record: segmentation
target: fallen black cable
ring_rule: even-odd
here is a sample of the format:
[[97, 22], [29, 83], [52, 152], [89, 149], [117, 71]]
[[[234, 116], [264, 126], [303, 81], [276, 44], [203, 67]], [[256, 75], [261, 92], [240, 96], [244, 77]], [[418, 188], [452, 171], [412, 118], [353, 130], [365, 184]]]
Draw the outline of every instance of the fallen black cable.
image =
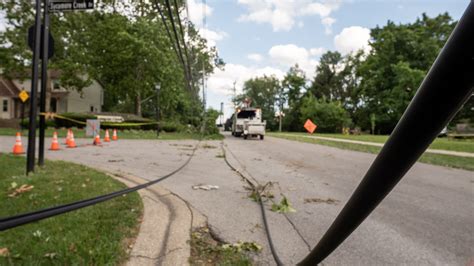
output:
[[[230, 163], [227, 158], [225, 150], [222, 142], [222, 148], [224, 159], [224, 160], [229, 167], [230, 168], [237, 173], [243, 178], [245, 182], [249, 184], [254, 192], [256, 193], [257, 197], [257, 199], [256, 199], [259, 204], [265, 229], [268, 241], [272, 255], [275, 261], [278, 266], [284, 265], [280, 258], [279, 257], [274, 245], [271, 235], [268, 223], [266, 218], [266, 214], [262, 199], [257, 187], [253, 183], [232, 165]], [[258, 183], [256, 180], [254, 181]]]
[[0, 219], [0, 231], [7, 230], [18, 226], [37, 221], [68, 212], [100, 203], [122, 195], [142, 189], [162, 181], [172, 176], [180, 171], [189, 164], [200, 144], [200, 140], [189, 157], [180, 167], [168, 174], [162, 177], [144, 184], [139, 185], [96, 197], [71, 203], [48, 208], [36, 211]]

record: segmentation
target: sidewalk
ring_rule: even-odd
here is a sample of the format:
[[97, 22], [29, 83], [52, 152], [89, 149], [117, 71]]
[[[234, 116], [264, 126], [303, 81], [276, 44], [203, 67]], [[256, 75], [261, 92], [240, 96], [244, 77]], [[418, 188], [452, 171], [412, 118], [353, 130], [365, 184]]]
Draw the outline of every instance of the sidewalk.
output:
[[[329, 137], [311, 136], [300, 135], [290, 134], [278, 134], [284, 136], [296, 137], [300, 137], [316, 139], [332, 141], [356, 144], [372, 146], [381, 147], [383, 147], [384, 143], [379, 143], [363, 141], [350, 140], [346, 139], [333, 138]], [[463, 157], [469, 157], [474, 158], [474, 153], [464, 152], [453, 151], [434, 149], [428, 149], [424, 152], [428, 153], [454, 156]]]
[[[131, 249], [129, 259], [126, 264], [127, 266], [168, 265], [189, 265], [190, 249], [190, 240], [192, 228], [200, 227], [206, 225], [206, 219], [183, 200], [171, 192], [157, 185], [154, 185], [138, 191], [142, 199], [144, 206], [144, 214], [141, 220], [141, 224], [137, 238], [128, 248]], [[109, 173], [109, 175], [130, 187], [147, 182], [147, 181], [121, 172], [119, 173]]]

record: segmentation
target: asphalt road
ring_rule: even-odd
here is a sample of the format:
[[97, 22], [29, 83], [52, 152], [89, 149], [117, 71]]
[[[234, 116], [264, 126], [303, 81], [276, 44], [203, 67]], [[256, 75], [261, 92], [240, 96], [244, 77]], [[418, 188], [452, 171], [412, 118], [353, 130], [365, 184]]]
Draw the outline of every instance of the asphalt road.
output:
[[[160, 184], [178, 195], [207, 217], [210, 226], [216, 236], [228, 242], [253, 241], [263, 246], [263, 251], [255, 258], [258, 263], [264, 265], [274, 265], [265, 235], [258, 205], [249, 199], [241, 178], [227, 166], [223, 158], [221, 146], [225, 148], [229, 162], [250, 178], [260, 183], [275, 182], [272, 191], [277, 202], [284, 194], [297, 212], [284, 215], [267, 211], [276, 249], [284, 262], [289, 265], [299, 262], [317, 242], [341, 209], [374, 159], [375, 155], [267, 137], [262, 141], [256, 139], [245, 140], [227, 135], [224, 141], [203, 141], [190, 164], [178, 174]], [[402, 181], [374, 212], [323, 264], [330, 265], [365, 265], [398, 264], [423, 265], [466, 265], [474, 256], [474, 172], [417, 163]], [[73, 161], [117, 173], [124, 172], [151, 180], [169, 172], [180, 165], [191, 153], [192, 146], [197, 141], [175, 141], [121, 140], [101, 147], [85, 146], [80, 148], [46, 153], [46, 158]], [[14, 138], [0, 137], [0, 151], [10, 151]], [[200, 184], [218, 185], [219, 189], [210, 191], [194, 190], [191, 186]], [[91, 141], [78, 139], [79, 144]], [[269, 211], [271, 205], [268, 201], [266, 205]]]

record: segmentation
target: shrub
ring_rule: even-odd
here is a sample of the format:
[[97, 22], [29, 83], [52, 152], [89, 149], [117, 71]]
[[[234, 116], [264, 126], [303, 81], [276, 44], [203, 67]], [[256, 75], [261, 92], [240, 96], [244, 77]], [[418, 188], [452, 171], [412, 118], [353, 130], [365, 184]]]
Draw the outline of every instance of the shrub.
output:
[[317, 100], [314, 96], [310, 95], [303, 99], [301, 110], [302, 117], [302, 126], [306, 119], [311, 119], [318, 126], [317, 131], [320, 132], [341, 133], [343, 127], [350, 126], [351, 122], [349, 115], [345, 109], [341, 106], [339, 102], [329, 102], [324, 99]]
[[[29, 119], [27, 118], [22, 121], [20, 121], [20, 126], [23, 128], [27, 129], [29, 126]], [[46, 128], [52, 127], [56, 127], [57, 129], [55, 121], [50, 119], [51, 120], [46, 120]], [[39, 128], [39, 119], [37, 119], [36, 122], [36, 128]]]
[[206, 118], [204, 128], [204, 134], [206, 135], [219, 134], [219, 130], [216, 124], [216, 121], [219, 116], [219, 112], [211, 108], [207, 110], [205, 114]]

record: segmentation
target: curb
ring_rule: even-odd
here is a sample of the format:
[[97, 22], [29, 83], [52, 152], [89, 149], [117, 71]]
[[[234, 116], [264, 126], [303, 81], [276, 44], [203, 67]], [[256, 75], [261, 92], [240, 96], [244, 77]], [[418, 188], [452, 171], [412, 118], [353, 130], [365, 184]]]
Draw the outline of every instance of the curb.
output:
[[[154, 185], [138, 191], [144, 206], [144, 212], [138, 235], [135, 241], [132, 245], [128, 261], [124, 264], [130, 266], [141, 265], [189, 265], [191, 232], [193, 228], [206, 225], [207, 219], [182, 199], [175, 194], [158, 185]], [[148, 181], [122, 172], [118, 173], [110, 173], [109, 171], [108, 175], [130, 187], [147, 182]]]

